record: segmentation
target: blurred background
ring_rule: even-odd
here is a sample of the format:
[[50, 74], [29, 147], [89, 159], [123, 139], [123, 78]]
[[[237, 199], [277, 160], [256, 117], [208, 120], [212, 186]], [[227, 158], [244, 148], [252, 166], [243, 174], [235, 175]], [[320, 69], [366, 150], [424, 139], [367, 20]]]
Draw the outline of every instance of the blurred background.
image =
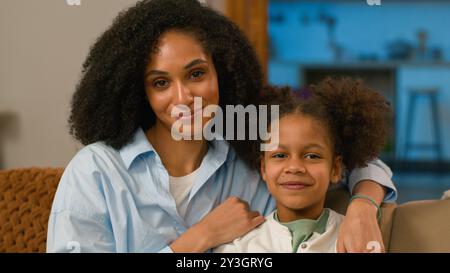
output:
[[422, 1], [390, 0], [380, 1], [381, 5], [369, 5], [364, 1], [332, 1], [270, 0], [268, 29], [269, 37], [269, 54], [268, 79], [271, 84], [288, 85], [298, 88], [316, 82], [329, 75], [348, 75], [362, 78], [370, 86], [380, 91], [392, 105], [394, 115], [391, 121], [391, 134], [381, 158], [394, 170], [394, 180], [399, 190], [399, 202], [418, 199], [438, 198], [444, 190], [450, 188], [450, 97], [450, 32], [446, 26], [450, 25], [450, 1]]
[[[263, 65], [268, 84], [289, 85], [298, 90], [329, 75], [361, 77], [370, 86], [380, 91], [390, 102], [394, 111], [393, 119], [386, 121], [391, 124], [391, 135], [381, 157], [394, 171], [394, 181], [399, 191], [399, 203], [420, 199], [438, 199], [444, 191], [450, 189], [450, 64], [450, 0], [381, 0], [379, 5], [368, 5], [366, 0], [321, 1], [285, 0], [203, 0], [204, 3], [225, 14], [239, 25], [253, 44]], [[81, 66], [92, 43], [110, 24], [119, 11], [134, 4], [138, 0], [80, 0], [81, 5], [68, 5], [66, 0], [1, 0], [0, 16], [0, 169], [28, 167], [64, 167], [82, 146], [74, 141], [68, 133], [67, 120], [70, 109], [70, 100], [81, 72]]]

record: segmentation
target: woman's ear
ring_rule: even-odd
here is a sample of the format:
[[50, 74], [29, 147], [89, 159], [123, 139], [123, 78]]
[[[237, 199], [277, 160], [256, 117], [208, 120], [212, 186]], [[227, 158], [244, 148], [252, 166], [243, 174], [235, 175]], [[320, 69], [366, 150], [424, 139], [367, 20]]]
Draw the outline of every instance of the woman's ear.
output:
[[332, 184], [337, 184], [342, 178], [343, 171], [343, 167], [342, 156], [336, 156], [334, 160], [332, 168], [331, 181]]

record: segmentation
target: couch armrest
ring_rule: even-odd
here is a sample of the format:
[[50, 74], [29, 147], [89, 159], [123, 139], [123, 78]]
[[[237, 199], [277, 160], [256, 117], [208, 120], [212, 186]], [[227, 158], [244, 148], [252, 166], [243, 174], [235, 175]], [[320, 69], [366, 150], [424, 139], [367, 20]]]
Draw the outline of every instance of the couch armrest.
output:
[[428, 201], [416, 201], [403, 204], [397, 207], [395, 211], [391, 233], [391, 238], [389, 248], [390, 252], [450, 252], [450, 200], [430, 200]]

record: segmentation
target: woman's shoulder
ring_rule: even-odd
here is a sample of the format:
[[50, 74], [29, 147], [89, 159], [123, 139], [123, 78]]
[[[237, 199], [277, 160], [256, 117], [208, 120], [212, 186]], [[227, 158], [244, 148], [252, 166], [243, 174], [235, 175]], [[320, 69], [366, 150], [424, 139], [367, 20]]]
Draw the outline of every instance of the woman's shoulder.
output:
[[119, 150], [116, 149], [109, 145], [108, 145], [102, 141], [99, 141], [85, 146], [78, 151], [75, 157], [80, 156], [96, 156], [98, 157], [111, 155], [115, 155], [119, 154]]
[[113, 148], [100, 142], [85, 146], [81, 149], [77, 153], [69, 163], [65, 169], [60, 181], [58, 187], [52, 207], [52, 212], [57, 212], [66, 210], [86, 216], [91, 216], [93, 211], [100, 210], [105, 211], [104, 207], [105, 201], [105, 182], [110, 180], [112, 173], [116, 171], [114, 165], [112, 165], [115, 152]]
[[110, 163], [119, 159], [120, 153], [118, 150], [108, 145], [103, 142], [95, 142], [84, 147], [78, 151], [69, 163], [68, 167], [96, 168], [101, 168], [102, 166], [109, 165]]
[[106, 177], [112, 176], [117, 172], [124, 168], [124, 165], [120, 158], [120, 153], [112, 147], [102, 142], [97, 142], [86, 146], [79, 150], [76, 154], [70, 161], [66, 167], [59, 184], [74, 187], [98, 187], [102, 180]]

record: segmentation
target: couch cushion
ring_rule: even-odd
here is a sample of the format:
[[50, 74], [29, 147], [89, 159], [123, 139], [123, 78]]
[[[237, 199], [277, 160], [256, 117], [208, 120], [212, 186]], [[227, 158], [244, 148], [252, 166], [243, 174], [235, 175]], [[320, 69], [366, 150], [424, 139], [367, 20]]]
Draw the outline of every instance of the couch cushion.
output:
[[28, 169], [19, 169], [0, 171], [0, 252], [46, 252], [46, 247], [47, 227], [49, 214], [56, 189], [64, 169], [57, 169], [49, 168], [45, 169], [37, 168], [30, 168]]
[[391, 239], [389, 249], [390, 252], [450, 252], [450, 200], [431, 200], [429, 201], [419, 201], [409, 202], [399, 206], [396, 209], [391, 234]]

